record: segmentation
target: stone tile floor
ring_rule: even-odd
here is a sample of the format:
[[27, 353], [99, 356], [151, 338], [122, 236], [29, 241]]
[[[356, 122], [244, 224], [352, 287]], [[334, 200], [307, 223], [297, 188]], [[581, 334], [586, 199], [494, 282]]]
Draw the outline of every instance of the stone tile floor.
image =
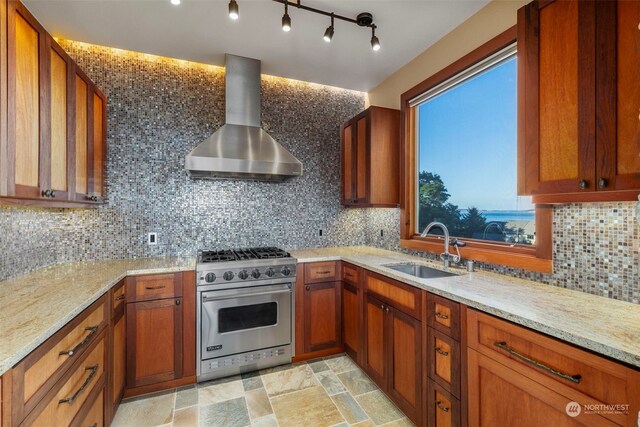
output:
[[365, 427], [374, 426], [397, 427], [414, 425], [390, 401], [346, 354], [277, 367], [200, 384], [125, 400], [120, 405], [112, 426], [156, 427], [161, 426], [190, 427], [194, 426], [221, 427], [293, 427], [352, 426]]

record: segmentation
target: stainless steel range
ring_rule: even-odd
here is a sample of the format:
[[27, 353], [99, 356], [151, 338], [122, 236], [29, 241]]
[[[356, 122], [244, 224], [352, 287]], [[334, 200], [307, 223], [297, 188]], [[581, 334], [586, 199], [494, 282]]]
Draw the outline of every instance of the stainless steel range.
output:
[[199, 251], [197, 266], [197, 341], [199, 362], [197, 368], [197, 378], [199, 382], [287, 363], [292, 359], [293, 292], [296, 273], [296, 259], [282, 249], [267, 247], [217, 251]]

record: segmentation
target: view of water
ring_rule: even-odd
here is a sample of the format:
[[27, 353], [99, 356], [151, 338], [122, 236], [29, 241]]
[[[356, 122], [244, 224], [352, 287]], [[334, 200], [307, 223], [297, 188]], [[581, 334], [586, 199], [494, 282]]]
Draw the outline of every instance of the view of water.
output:
[[[486, 218], [487, 222], [497, 221], [498, 222], [521, 221], [534, 221], [535, 217], [534, 210], [515, 210], [499, 211], [480, 211], [481, 214]], [[466, 210], [461, 210], [461, 213], [466, 213]]]

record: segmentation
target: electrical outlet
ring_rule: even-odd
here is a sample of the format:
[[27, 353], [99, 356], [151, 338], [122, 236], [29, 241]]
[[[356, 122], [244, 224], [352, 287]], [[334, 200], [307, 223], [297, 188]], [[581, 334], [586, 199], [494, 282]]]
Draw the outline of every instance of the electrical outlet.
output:
[[380, 237], [384, 237], [384, 231], [382, 228], [380, 231]]
[[319, 229], [319, 236], [323, 236], [323, 230], [321, 229]]
[[148, 232], [147, 241], [148, 245], [156, 245], [158, 244], [158, 240], [157, 233], [155, 232], [150, 232], [149, 234]]

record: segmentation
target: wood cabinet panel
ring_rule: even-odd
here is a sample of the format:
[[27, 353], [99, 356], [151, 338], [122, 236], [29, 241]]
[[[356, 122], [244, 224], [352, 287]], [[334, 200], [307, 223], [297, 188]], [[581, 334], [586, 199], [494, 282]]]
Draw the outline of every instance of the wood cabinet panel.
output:
[[387, 315], [390, 324], [391, 336], [390, 340], [392, 361], [389, 366], [390, 371], [389, 392], [392, 398], [408, 417], [419, 424], [422, 402], [421, 396], [422, 382], [422, 355], [421, 322], [393, 308]]
[[429, 377], [457, 398], [461, 398], [460, 369], [460, 360], [461, 358], [459, 342], [454, 340], [448, 336], [432, 328], [428, 328], [427, 337], [428, 341], [427, 348], [428, 353], [427, 357], [428, 359]]
[[75, 423], [72, 425], [79, 427], [85, 427], [89, 426], [94, 427], [102, 427], [105, 425], [104, 418], [105, 411], [104, 410], [104, 401], [105, 392], [103, 388], [99, 393], [89, 408], [87, 414], [83, 417], [81, 421]]
[[104, 126], [106, 122], [106, 100], [103, 94], [94, 86], [92, 97], [92, 139], [92, 195], [101, 199], [104, 195], [104, 163], [106, 151], [106, 130]]
[[115, 415], [115, 413], [124, 393], [126, 382], [126, 317], [124, 311], [119, 318], [114, 319], [113, 334], [113, 344], [112, 351], [113, 355], [112, 364], [112, 369], [110, 374], [112, 395], [111, 393], [110, 403], [112, 410], [111, 414]]
[[397, 309], [402, 310], [416, 318], [420, 318], [421, 308], [421, 291], [416, 288], [368, 271], [366, 277], [366, 288], [367, 292], [375, 294], [384, 301], [391, 303]]
[[426, 295], [427, 306], [426, 311], [426, 320], [428, 325], [438, 331], [453, 338], [455, 340], [460, 340], [461, 333], [460, 318], [460, 304], [434, 294], [428, 293]]
[[355, 361], [359, 363], [361, 355], [362, 333], [361, 323], [362, 311], [361, 290], [349, 283], [343, 282], [342, 287], [342, 333], [343, 345], [347, 354]]
[[135, 387], [182, 378], [182, 309], [181, 298], [129, 303], [127, 306], [127, 387]]
[[87, 399], [91, 389], [102, 381], [105, 370], [105, 337], [103, 332], [97, 343], [81, 362], [75, 364], [70, 375], [53, 396], [44, 405], [43, 411], [35, 411], [30, 414], [25, 421], [26, 425], [49, 427], [54, 419], [57, 425], [69, 425], [81, 408], [83, 404]]
[[76, 70], [75, 81], [75, 185], [76, 200], [81, 201], [86, 201], [88, 194], [88, 175], [89, 171], [88, 164], [88, 105], [87, 101], [88, 97], [88, 85], [84, 78]]
[[10, 144], [14, 151], [14, 181], [15, 187], [14, 194], [20, 196], [38, 197], [40, 186], [40, 87], [41, 71], [40, 66], [41, 30], [37, 24], [19, 3], [9, 2], [9, 88], [9, 109], [10, 113], [9, 122], [12, 128], [9, 132]]
[[376, 382], [383, 390], [387, 389], [388, 380], [387, 369], [388, 362], [387, 359], [388, 352], [386, 348], [387, 337], [388, 333], [384, 315], [384, 304], [379, 300], [369, 295], [366, 296], [365, 314], [364, 359], [363, 368], [370, 378]]
[[8, 179], [9, 169], [9, 149], [7, 140], [8, 122], [8, 113], [7, 94], [8, 90], [7, 79], [7, 1], [0, 1], [0, 196], [7, 196], [8, 192], [9, 178]]
[[305, 295], [304, 299], [305, 311], [305, 352], [309, 353], [341, 345], [341, 289], [340, 282], [329, 282], [325, 283], [309, 284], [305, 286]]
[[456, 427], [461, 425], [461, 408], [460, 401], [454, 397], [440, 386], [430, 379], [428, 383], [426, 401], [426, 414], [428, 427]]
[[342, 204], [348, 207], [396, 207], [399, 203], [399, 157], [400, 111], [379, 107], [371, 107], [342, 125], [341, 130], [342, 157], [341, 161], [342, 173]]
[[69, 102], [67, 98], [67, 85], [69, 72], [66, 60], [53, 48], [49, 46], [50, 70], [50, 127], [51, 131], [50, 164], [50, 185], [51, 189], [59, 193], [66, 193], [68, 190], [68, 185], [67, 174], [68, 170], [67, 163], [67, 145], [68, 140], [67, 136], [67, 106]]
[[509, 425], [526, 427], [553, 426], [612, 426], [616, 424], [597, 415], [590, 415], [582, 414], [575, 418], [569, 417], [566, 412], [567, 405], [573, 400], [560, 394], [556, 390], [547, 388], [529, 378], [510, 369], [504, 365], [470, 348], [468, 352], [469, 368], [469, 390], [468, 394], [469, 416], [469, 425], [475, 426], [486, 425]]
[[[640, 409], [640, 396], [634, 388], [640, 378], [639, 372], [554, 339], [474, 310], [468, 310], [467, 316], [468, 342], [469, 347], [534, 381], [574, 401], [581, 403], [630, 404], [630, 414], [637, 414]], [[602, 416], [621, 425], [626, 425], [633, 418], [622, 415], [611, 414]]]
[[150, 300], [172, 298], [182, 296], [182, 273], [170, 273], [166, 274], [157, 274], [134, 276], [130, 276], [126, 278], [126, 298], [127, 302], [143, 301]]
[[323, 262], [306, 263], [304, 277], [305, 283], [328, 282], [339, 280], [339, 272], [338, 263], [335, 261], [329, 261]]

